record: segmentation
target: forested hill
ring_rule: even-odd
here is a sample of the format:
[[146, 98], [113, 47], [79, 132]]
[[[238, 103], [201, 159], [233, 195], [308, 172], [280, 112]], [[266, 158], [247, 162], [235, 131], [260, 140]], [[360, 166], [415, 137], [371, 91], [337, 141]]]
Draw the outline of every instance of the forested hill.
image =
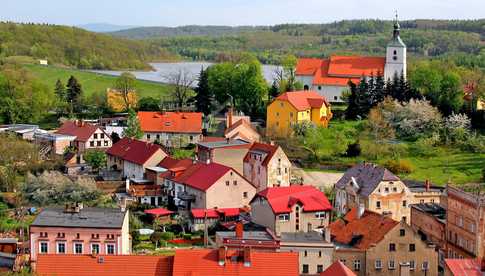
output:
[[47, 59], [51, 64], [55, 63], [85, 69], [149, 69], [148, 61], [173, 59], [174, 56], [160, 46], [143, 41], [138, 41], [115, 37], [108, 35], [89, 32], [78, 28], [63, 26], [39, 24], [26, 24], [8, 23], [2, 22], [0, 26], [0, 58], [12, 56], [29, 56], [38, 59]]
[[[293, 54], [297, 56], [316, 57], [322, 57], [334, 54], [355, 54], [382, 55], [392, 34], [393, 21], [371, 20], [346, 20], [327, 24], [285, 24], [272, 26], [242, 27], [206, 26], [189, 26], [173, 28], [157, 27], [139, 28], [112, 33], [110, 35], [134, 38], [143, 38], [152, 42], [184, 57], [196, 60], [222, 60], [232, 53], [237, 53], [244, 51], [254, 53], [262, 63], [274, 64], [279, 62], [284, 55]], [[409, 55], [413, 57], [450, 58], [466, 65], [485, 67], [485, 19], [478, 20], [413, 20], [400, 22], [402, 30], [401, 35], [408, 48]]]

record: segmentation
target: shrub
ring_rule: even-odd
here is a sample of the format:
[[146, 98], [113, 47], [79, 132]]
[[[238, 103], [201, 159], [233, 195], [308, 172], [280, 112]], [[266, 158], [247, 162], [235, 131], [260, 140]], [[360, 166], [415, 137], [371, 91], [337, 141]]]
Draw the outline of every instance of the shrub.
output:
[[161, 239], [162, 241], [163, 232], [155, 232], [150, 235], [150, 241], [152, 241], [154, 243], [160, 243]]
[[413, 167], [412, 163], [408, 160], [389, 160], [384, 163], [384, 166], [392, 172], [396, 174], [401, 174], [403, 173], [408, 174], [412, 172], [413, 171]]
[[463, 140], [459, 142], [460, 148], [463, 150], [469, 151], [475, 153], [485, 153], [485, 136], [477, 134], [469, 134], [466, 139]]
[[186, 234], [182, 234], [182, 238], [186, 240], [191, 240], [192, 238], [192, 234], [188, 233], [184, 233]]
[[348, 145], [347, 150], [345, 155], [348, 157], [355, 157], [360, 156], [361, 152], [362, 152], [360, 144], [356, 142], [357, 143], [350, 144]]
[[173, 240], [175, 236], [176, 235], [172, 232], [161, 232], [161, 239], [167, 241], [169, 240]]

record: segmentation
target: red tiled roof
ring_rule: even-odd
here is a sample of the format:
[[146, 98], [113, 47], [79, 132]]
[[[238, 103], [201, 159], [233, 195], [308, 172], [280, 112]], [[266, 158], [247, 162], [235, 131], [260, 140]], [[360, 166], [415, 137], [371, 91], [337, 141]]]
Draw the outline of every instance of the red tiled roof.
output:
[[445, 262], [446, 266], [451, 273], [451, 275], [458, 276], [480, 276], [482, 275], [480, 261], [476, 259], [445, 259]]
[[302, 205], [304, 212], [331, 211], [332, 207], [324, 193], [312, 186], [292, 186], [288, 187], [276, 187], [268, 188], [257, 194], [259, 196], [267, 199], [272, 209], [275, 214], [287, 213], [291, 212], [291, 207], [298, 203]]
[[[155, 276], [168, 276], [172, 275], [173, 257], [161, 256], [146, 256], [124, 255], [114, 255], [93, 257], [90, 255], [51, 255], [39, 254], [37, 258], [36, 271], [36, 275], [43, 276], [91, 276], [95, 275], [112, 276], [136, 276], [140, 275]], [[104, 258], [103, 262], [98, 261], [100, 257]]]
[[280, 147], [277, 145], [273, 145], [261, 143], [253, 143], [252, 147], [250, 148], [248, 152], [245, 156], [244, 158], [244, 162], [248, 162], [250, 158], [250, 155], [252, 151], [256, 151], [263, 152], [267, 154], [265, 158], [262, 163], [263, 166], [267, 166], [269, 162], [278, 149]]
[[202, 133], [202, 113], [190, 112], [164, 112], [166, 113], [158, 112], [138, 112], [138, 117], [142, 131], [147, 132], [152, 132], [187, 133]]
[[244, 131], [243, 128], [253, 132], [257, 133], [257, 132], [252, 125], [252, 124], [243, 119], [241, 119], [239, 120], [231, 126], [224, 131], [225, 135], [235, 130], [236, 129], [241, 128], [241, 130], [239, 130], [239, 132]]
[[[83, 122], [67, 121], [63, 123], [63, 124], [57, 131], [56, 133], [65, 135], [76, 136], [77, 140], [85, 142], [88, 141], [91, 136], [95, 133], [98, 128], [98, 126]], [[109, 139], [110, 139], [109, 135], [105, 134]]]
[[216, 182], [227, 173], [231, 171], [237, 172], [231, 168], [214, 162], [208, 164], [199, 162], [200, 163], [193, 164], [184, 171], [181, 175], [177, 176], [172, 180], [176, 182], [187, 185], [198, 190], [205, 191], [211, 187]]
[[357, 249], [367, 250], [372, 244], [380, 242], [389, 231], [400, 223], [390, 218], [365, 209], [364, 213], [360, 219], [357, 218], [357, 208], [353, 208], [343, 219], [340, 219], [330, 224], [331, 233], [334, 242], [349, 245]]
[[167, 156], [160, 162], [158, 166], [164, 168], [168, 170], [179, 169], [185, 169], [192, 165], [193, 164], [193, 160], [188, 158], [186, 159], [175, 159], [169, 156]]
[[142, 141], [128, 138], [123, 138], [112, 146], [106, 153], [110, 155], [114, 156], [126, 161], [137, 164], [142, 165], [150, 159], [154, 154], [161, 153], [167, 155], [159, 145], [154, 144], [147, 142]]
[[226, 256], [224, 265], [219, 265], [218, 250], [213, 250], [205, 249], [203, 250], [177, 250], [174, 259], [173, 272], [173, 276], [264, 276], [295, 276], [299, 275], [299, 269], [298, 254], [295, 252], [265, 252], [251, 251], [250, 256], [250, 265], [246, 267], [240, 258], [236, 261], [231, 260], [232, 256], [239, 257], [241, 252], [229, 250]]
[[385, 65], [385, 57], [374, 57], [352, 56], [332, 56], [328, 59], [309, 59], [303, 58], [298, 60], [296, 70], [296, 74], [299, 75], [314, 76], [313, 85], [347, 86], [349, 81], [355, 83], [359, 83], [362, 76], [369, 76], [372, 74], [376, 75], [384, 73]]
[[192, 208], [191, 213], [194, 218], [204, 218], [205, 216], [206, 211], [207, 213], [207, 217], [210, 218], [217, 218], [220, 216], [228, 217], [232, 217], [239, 216], [241, 211], [241, 208], [218, 208], [216, 209], [193, 209]]
[[329, 106], [325, 98], [314, 91], [296, 91], [294, 92], [287, 92], [277, 97], [276, 100], [287, 101], [299, 111], [306, 110], [312, 108], [320, 108], [324, 105]]
[[164, 216], [169, 215], [175, 213], [167, 209], [163, 208], [156, 208], [154, 209], [145, 210], [144, 213], [153, 215], [158, 216]]
[[343, 262], [337, 261], [336, 261], [324, 271], [320, 273], [320, 276], [356, 276], [356, 274], [342, 263]]

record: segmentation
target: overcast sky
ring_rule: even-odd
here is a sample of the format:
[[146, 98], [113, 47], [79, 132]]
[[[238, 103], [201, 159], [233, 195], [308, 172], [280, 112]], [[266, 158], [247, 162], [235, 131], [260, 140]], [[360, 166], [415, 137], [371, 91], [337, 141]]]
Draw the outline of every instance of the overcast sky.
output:
[[21, 22], [37, 22], [70, 25], [75, 25], [91, 23], [108, 23], [120, 25], [157, 26], [176, 26], [193, 24], [202, 25], [271, 25], [283, 23], [322, 23], [345, 19], [377, 18], [384, 19], [393, 19], [394, 10], [398, 10], [401, 19], [427, 18], [440, 19], [476, 19], [485, 17], [485, 0], [0, 0], [0, 20], [7, 20]]

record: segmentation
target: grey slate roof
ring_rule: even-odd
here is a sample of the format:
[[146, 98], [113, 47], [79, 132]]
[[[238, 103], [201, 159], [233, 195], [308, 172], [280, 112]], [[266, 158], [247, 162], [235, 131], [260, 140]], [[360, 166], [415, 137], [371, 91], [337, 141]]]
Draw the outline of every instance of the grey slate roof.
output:
[[211, 149], [217, 148], [221, 148], [233, 146], [237, 146], [246, 145], [250, 143], [240, 139], [233, 139], [233, 140], [226, 141], [228, 140], [223, 141], [205, 142], [198, 142], [197, 144], [204, 147]]
[[[411, 192], [424, 192], [426, 191], [426, 187], [424, 182], [420, 181], [410, 180], [403, 180], [403, 183], [409, 188]], [[443, 192], [445, 189], [445, 187], [444, 187], [433, 185], [433, 183], [430, 183], [430, 191], [435, 192]]]
[[64, 208], [46, 208], [38, 215], [31, 226], [58, 227], [69, 227], [92, 228], [109, 228], [116, 229], [122, 227], [126, 212], [122, 212], [120, 209], [108, 208], [93, 208], [87, 207], [82, 209], [79, 213], [68, 213], [64, 212]]
[[440, 205], [436, 203], [421, 203], [417, 204], [411, 204], [410, 207], [416, 209], [420, 211], [428, 214], [435, 217], [439, 222], [445, 223], [446, 221], [446, 209], [445, 209]]
[[281, 233], [281, 242], [295, 242], [314, 243], [325, 243], [324, 237], [320, 233], [313, 231], [311, 232], [285, 232]]
[[383, 167], [370, 163], [363, 163], [355, 166], [346, 171], [342, 178], [338, 180], [336, 184], [336, 188], [343, 189], [348, 183], [352, 182], [352, 177], [354, 178], [359, 187], [358, 194], [365, 196], [369, 196], [375, 189], [380, 182], [385, 181], [400, 181], [400, 178], [395, 175], [387, 169]]

